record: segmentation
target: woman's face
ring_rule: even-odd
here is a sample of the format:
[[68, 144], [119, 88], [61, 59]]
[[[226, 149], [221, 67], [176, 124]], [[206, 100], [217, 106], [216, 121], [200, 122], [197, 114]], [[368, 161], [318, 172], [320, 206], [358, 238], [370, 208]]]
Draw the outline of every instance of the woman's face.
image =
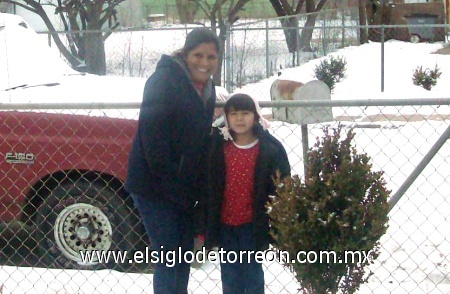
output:
[[202, 43], [190, 51], [189, 51], [186, 57], [186, 62], [188, 70], [192, 79], [194, 83], [203, 83], [207, 81], [214, 73], [217, 70], [219, 63], [218, 53], [214, 44], [215, 43]]

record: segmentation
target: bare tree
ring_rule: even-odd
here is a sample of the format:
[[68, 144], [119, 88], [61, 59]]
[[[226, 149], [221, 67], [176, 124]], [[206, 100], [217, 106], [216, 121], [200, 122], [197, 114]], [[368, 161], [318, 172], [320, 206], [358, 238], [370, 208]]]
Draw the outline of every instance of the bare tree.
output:
[[[2, 2], [14, 4], [39, 15], [47, 27], [57, 47], [74, 69], [83, 70], [87, 72], [102, 75], [106, 75], [106, 66], [104, 42], [114, 29], [119, 26], [116, 14], [116, 6], [125, 0], [56, 0], [56, 3], [49, 1], [48, 3], [38, 0], [0, 0]], [[66, 46], [44, 10], [43, 5], [55, 6], [55, 14], [58, 14], [63, 24], [63, 29], [67, 37], [68, 43]], [[109, 29], [105, 32], [102, 32], [105, 26]]]
[[[290, 2], [286, 0], [270, 0], [271, 3], [278, 17], [287, 17], [280, 20], [283, 27], [289, 52], [294, 53], [300, 50], [306, 52], [312, 52], [311, 41], [314, 27], [317, 16], [316, 12], [320, 11], [329, 0], [320, 0], [316, 2], [315, 0], [302, 0]], [[307, 19], [299, 37], [296, 29], [298, 26], [298, 19], [296, 15], [303, 11], [307, 13]]]
[[[236, 22], [239, 18], [238, 13], [243, 10], [245, 5], [252, 0], [216, 0], [212, 3], [205, 0], [192, 0], [197, 3], [198, 7], [203, 11], [211, 23], [211, 29], [215, 31], [219, 30], [219, 37], [221, 48], [220, 56], [224, 57], [223, 56], [226, 38], [227, 31], [227, 25], [230, 26]], [[221, 85], [221, 73], [223, 58], [221, 58], [220, 61], [219, 69], [214, 75], [214, 81], [217, 85]]]

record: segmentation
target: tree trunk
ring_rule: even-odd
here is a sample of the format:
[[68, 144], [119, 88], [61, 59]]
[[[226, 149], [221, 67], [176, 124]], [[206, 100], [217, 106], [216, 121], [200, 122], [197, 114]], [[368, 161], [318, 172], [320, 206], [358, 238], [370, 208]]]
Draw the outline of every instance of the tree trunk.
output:
[[[282, 25], [289, 53], [293, 53], [297, 52], [299, 43], [298, 40], [298, 18], [294, 16], [289, 18], [284, 18], [280, 20], [281, 25]], [[282, 17], [294, 14], [292, 7], [286, 7], [282, 5], [280, 1], [276, 0], [270, 0], [271, 3], [278, 17]], [[292, 14], [288, 14], [289, 11]]]
[[[221, 58], [219, 58], [219, 65], [217, 71], [214, 73], [213, 78], [214, 84], [218, 86], [221, 86], [222, 67], [223, 65], [223, 57]], [[225, 40], [224, 42], [221, 38], [220, 43], [220, 44], [222, 47], [225, 46]], [[222, 54], [221, 57], [223, 54], [222, 52]]]
[[214, 73], [213, 78], [215, 85], [219, 86], [221, 85], [222, 69], [223, 62], [226, 43], [226, 28], [225, 24], [221, 23], [219, 26], [219, 35], [220, 47], [221, 51], [219, 54], [219, 65], [217, 71]]
[[317, 14], [315, 13], [313, 14], [308, 14], [306, 22], [304, 27], [302, 30], [300, 38], [300, 50], [304, 52], [312, 52], [311, 42], [312, 36], [314, 30], [316, 18], [317, 18]]
[[83, 37], [83, 43], [85, 55], [84, 57], [86, 64], [86, 70], [87, 72], [99, 75], [106, 75], [106, 63], [105, 50], [104, 45], [103, 36], [101, 32], [88, 33], [86, 32]]
[[297, 17], [292, 17], [290, 18], [282, 19], [281, 22], [285, 36], [287, 45], [289, 52], [289, 53], [293, 53], [297, 52], [299, 48], [299, 44], [298, 25], [298, 21]]
[[83, 53], [83, 59], [86, 65], [86, 70], [88, 73], [100, 75], [106, 75], [106, 60], [104, 42], [104, 33], [102, 33], [102, 24], [101, 17], [102, 5], [98, 3], [92, 5], [86, 20], [85, 28], [87, 31], [82, 33], [82, 38], [80, 46], [79, 51]]
[[[359, 24], [362, 26], [363, 26], [367, 25], [366, 3], [366, 1], [364, 0], [359, 0]], [[362, 27], [360, 29], [360, 44], [368, 43], [368, 36], [367, 29], [363, 27]]]

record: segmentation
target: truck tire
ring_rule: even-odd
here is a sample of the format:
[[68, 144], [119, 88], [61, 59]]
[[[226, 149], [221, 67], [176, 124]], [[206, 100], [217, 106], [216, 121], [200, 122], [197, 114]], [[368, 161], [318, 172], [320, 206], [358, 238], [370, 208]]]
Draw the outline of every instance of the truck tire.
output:
[[412, 34], [410, 37], [410, 42], [413, 43], [419, 43], [420, 41], [420, 37], [416, 34]]
[[132, 265], [127, 262], [115, 262], [112, 257], [107, 261], [100, 261], [94, 254], [90, 260], [83, 260], [80, 251], [93, 253], [95, 251], [107, 253], [127, 251], [131, 256], [133, 249], [133, 244], [136, 244], [139, 237], [134, 231], [138, 219], [117, 193], [105, 185], [98, 182], [91, 182], [81, 179], [74, 182], [65, 182], [54, 188], [38, 208], [36, 216], [36, 239], [38, 243], [39, 252], [45, 264], [50, 267], [57, 268], [96, 269], [108, 268], [126, 271]]

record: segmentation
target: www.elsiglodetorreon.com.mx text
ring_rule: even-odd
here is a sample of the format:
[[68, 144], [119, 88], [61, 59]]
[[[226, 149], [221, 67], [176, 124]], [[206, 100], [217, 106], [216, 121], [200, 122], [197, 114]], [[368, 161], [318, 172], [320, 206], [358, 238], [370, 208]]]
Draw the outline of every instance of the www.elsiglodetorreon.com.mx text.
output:
[[113, 262], [119, 264], [129, 263], [130, 264], [135, 263], [139, 264], [144, 263], [162, 263], [170, 267], [182, 262], [193, 263], [193, 262], [202, 263], [219, 261], [222, 263], [243, 263], [248, 262], [253, 259], [260, 263], [277, 261], [281, 262], [290, 261], [290, 263], [363, 263], [367, 261], [370, 255], [370, 251], [345, 251], [340, 254], [333, 251], [298, 251], [292, 258], [289, 252], [281, 250], [269, 249], [265, 251], [226, 251], [222, 248], [215, 250], [208, 250], [203, 247], [199, 250], [195, 251], [184, 251], [180, 248], [173, 250], [166, 250], [162, 247], [158, 250], [147, 248], [142, 251], [135, 251], [131, 254], [127, 251], [80, 251], [81, 263], [108, 263]]

